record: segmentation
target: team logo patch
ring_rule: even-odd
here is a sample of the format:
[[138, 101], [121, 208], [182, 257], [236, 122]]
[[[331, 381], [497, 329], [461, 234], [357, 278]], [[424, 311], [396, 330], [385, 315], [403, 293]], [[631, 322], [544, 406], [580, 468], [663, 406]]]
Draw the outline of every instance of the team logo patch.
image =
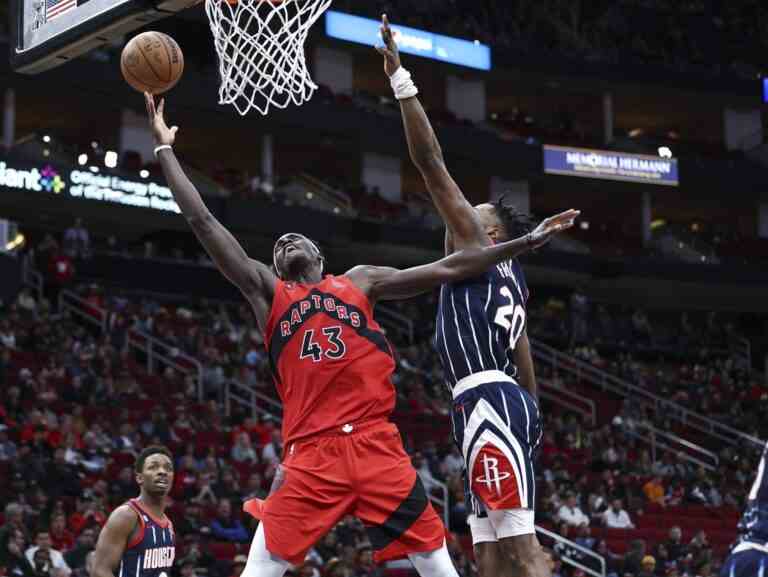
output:
[[521, 502], [514, 470], [507, 458], [499, 449], [490, 444], [486, 444], [479, 451], [472, 471], [471, 486], [473, 493], [482, 500], [489, 509], [510, 509], [521, 508]]

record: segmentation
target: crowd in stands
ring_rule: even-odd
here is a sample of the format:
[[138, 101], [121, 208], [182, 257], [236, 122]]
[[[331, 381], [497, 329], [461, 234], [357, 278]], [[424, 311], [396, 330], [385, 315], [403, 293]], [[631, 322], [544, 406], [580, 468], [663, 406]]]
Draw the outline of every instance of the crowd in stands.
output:
[[435, 0], [380, 0], [365, 3], [343, 0], [335, 4], [336, 8], [377, 18], [385, 11], [393, 21], [414, 27], [480, 41], [522, 57], [546, 53], [575, 60], [594, 62], [633, 63], [661, 65], [680, 70], [703, 69], [713, 73], [729, 73], [751, 78], [766, 62], [761, 56], [768, 46], [768, 8], [761, 2], [710, 2], [702, 0], [679, 2], [664, 0], [583, 1], [579, 0], [517, 0], [506, 2], [462, 0], [445, 1]]
[[[187, 301], [183, 305], [103, 291], [93, 286], [78, 289], [87, 306], [108, 311], [107, 334], [97, 334], [26, 289], [0, 311], [0, 503], [6, 509], [0, 534], [0, 564], [8, 575], [64, 577], [72, 572], [85, 576], [87, 556], [110, 509], [135, 494], [131, 465], [134, 454], [147, 443], [165, 443], [173, 448], [178, 461], [170, 511], [182, 540], [177, 571], [184, 576], [237, 577], [242, 568], [254, 521], [239, 513], [243, 497], [266, 494], [283, 448], [277, 415], [255, 418], [234, 403], [228, 416], [222, 408], [222, 386], [231, 377], [274, 397], [262, 339], [246, 306]], [[577, 414], [547, 404], [538, 483], [538, 522], [606, 558], [610, 575], [705, 577], [713, 573], [735, 534], [735, 521], [754, 473], [754, 459], [731, 455], [734, 466], [714, 471], [690, 462], [684, 455], [659, 452], [653, 459], [648, 447], [624, 430], [621, 419], [590, 426]], [[701, 327], [693, 317], [681, 317], [688, 329], [678, 337], [654, 316], [637, 310], [628, 317], [605, 307], [596, 307], [578, 290], [567, 304], [551, 298], [529, 313], [529, 333], [561, 346], [597, 366], [637, 379], [658, 392], [682, 395], [677, 400], [731, 404], [730, 388], [719, 396], [699, 393], [704, 387], [745, 387], [750, 370], [727, 352], [736, 329], [710, 315]], [[460, 456], [449, 440], [449, 400], [431, 343], [434, 294], [419, 301], [400, 303], [397, 310], [417, 321], [414, 344], [391, 336], [398, 348], [396, 415], [417, 471], [431, 494], [439, 498], [446, 487], [452, 553], [464, 576], [475, 572], [467, 548], [467, 531]], [[296, 574], [359, 577], [382, 574], [371, 563], [371, 547], [359, 522], [349, 518], [320, 543]], [[203, 362], [202, 401], [194, 375], [159, 363], [149, 375], [145, 360], [126, 345], [130, 331], [142, 331]], [[684, 520], [690, 509], [710, 520], [704, 531], [693, 531], [690, 524], [663, 534], [649, 530], [667, 511]], [[76, 223], [63, 238], [61, 254], [75, 261], [90, 253], [90, 241], [83, 223]], [[565, 557], [589, 566], [595, 561], [581, 550], [556, 545], [554, 551], [557, 575], [567, 577], [581, 574], [562, 561]], [[675, 369], [666, 381], [657, 375], [658, 363], [648, 360], [661, 351]], [[739, 419], [762, 433], [762, 425], [744, 401]], [[629, 400], [618, 415], [626, 420], [637, 416], [638, 408]], [[541, 378], [568, 387], [562, 377], [542, 369]], [[54, 239], [48, 259], [57, 258], [58, 244]]]
[[582, 290], [577, 289], [567, 302], [562, 298], [537, 299], [530, 314], [530, 333], [539, 339], [572, 353], [575, 357], [641, 386], [647, 390], [760, 438], [768, 437], [768, 427], [762, 416], [768, 408], [768, 387], [762, 377], [750, 367], [749, 343], [740, 326], [741, 317], [735, 314], [662, 311], [653, 312], [591, 303]]

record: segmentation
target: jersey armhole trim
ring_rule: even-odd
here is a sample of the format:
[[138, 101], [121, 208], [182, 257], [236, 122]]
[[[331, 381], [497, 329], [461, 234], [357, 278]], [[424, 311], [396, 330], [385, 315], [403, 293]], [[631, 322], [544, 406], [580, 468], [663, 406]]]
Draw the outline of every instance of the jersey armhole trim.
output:
[[130, 549], [135, 547], [143, 541], [145, 533], [146, 526], [142, 515], [142, 511], [136, 507], [132, 501], [129, 501], [128, 504], [131, 509], [137, 516], [138, 525], [140, 529], [133, 538], [129, 540], [126, 546], [126, 549]]
[[128, 502], [134, 507], [134, 509], [148, 517], [162, 529], [168, 528], [170, 524], [170, 520], [165, 514], [163, 519], [159, 519], [150, 512], [142, 507], [136, 498]]

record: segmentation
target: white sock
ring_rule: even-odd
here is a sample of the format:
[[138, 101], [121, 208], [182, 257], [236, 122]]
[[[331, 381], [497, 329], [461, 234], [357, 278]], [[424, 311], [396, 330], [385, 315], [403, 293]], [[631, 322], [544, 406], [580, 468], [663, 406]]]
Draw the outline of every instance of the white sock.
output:
[[266, 548], [264, 524], [260, 522], [255, 535], [249, 553], [247, 563], [240, 577], [282, 577], [290, 566], [288, 562], [271, 554]]
[[445, 541], [440, 549], [426, 553], [415, 553], [408, 556], [410, 560], [421, 577], [458, 577], [458, 573], [453, 563], [445, 543]]

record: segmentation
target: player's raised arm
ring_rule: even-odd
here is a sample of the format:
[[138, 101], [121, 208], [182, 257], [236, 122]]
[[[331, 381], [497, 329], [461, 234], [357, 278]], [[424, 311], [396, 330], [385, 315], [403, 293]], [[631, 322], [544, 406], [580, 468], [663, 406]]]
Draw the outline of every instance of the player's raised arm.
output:
[[146, 105], [151, 127], [155, 138], [157, 155], [167, 182], [177, 203], [196, 236], [219, 269], [248, 299], [254, 308], [259, 324], [263, 328], [269, 313], [276, 277], [266, 265], [258, 261], [250, 259], [240, 244], [228, 230], [219, 222], [206, 206], [196, 188], [183, 171], [172, 149], [178, 127], [168, 128], [164, 118], [164, 99], [156, 106], [152, 95], [145, 93]]
[[90, 577], [113, 577], [127, 546], [132, 534], [137, 527], [138, 521], [136, 513], [128, 506], [124, 505], [114, 510], [100, 532], [93, 558], [93, 563]]
[[427, 116], [419, 100], [415, 95], [417, 91], [410, 79], [410, 74], [401, 67], [397, 44], [394, 40], [386, 15], [382, 15], [381, 35], [385, 45], [376, 49], [384, 56], [385, 71], [389, 77], [400, 104], [410, 155], [412, 160], [421, 173], [432, 199], [447, 227], [452, 241], [452, 247], [458, 250], [463, 248], [489, 245], [490, 241], [481, 224], [475, 211], [447, 170], [444, 160], [442, 150]]
[[465, 248], [433, 263], [402, 270], [388, 267], [360, 266], [351, 269], [347, 274], [356, 285], [362, 289], [372, 301], [405, 299], [428, 291], [444, 283], [455, 282], [482, 274], [492, 266], [543, 245], [554, 235], [572, 227], [575, 219], [580, 211], [570, 210], [544, 220], [534, 231], [522, 237], [491, 246]]

